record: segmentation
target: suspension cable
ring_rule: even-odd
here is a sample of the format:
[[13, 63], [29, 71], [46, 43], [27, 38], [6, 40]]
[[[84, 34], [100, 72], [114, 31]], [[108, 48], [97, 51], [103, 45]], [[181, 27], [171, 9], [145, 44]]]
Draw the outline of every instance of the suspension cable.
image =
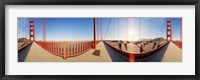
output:
[[151, 38], [151, 17], [150, 19], [150, 40]]
[[127, 40], [128, 42], [128, 37], [129, 29], [128, 31], [129, 25], [129, 18], [127, 18]]
[[139, 19], [139, 41], [140, 39], [140, 17]]
[[119, 17], [118, 19], [118, 41], [119, 39]]
[[111, 19], [110, 17], [107, 27], [105, 35], [104, 33], [104, 39], [106, 35], [111, 21]]

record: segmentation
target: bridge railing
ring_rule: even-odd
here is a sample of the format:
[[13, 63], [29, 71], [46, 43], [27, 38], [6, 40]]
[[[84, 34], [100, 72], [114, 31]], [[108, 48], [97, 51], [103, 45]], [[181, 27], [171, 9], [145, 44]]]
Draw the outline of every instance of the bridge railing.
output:
[[39, 41], [35, 41], [36, 43], [49, 52], [58, 56], [60, 56], [64, 58], [65, 59], [68, 57], [76, 56], [81, 54], [91, 49], [93, 44], [93, 42], [91, 41], [79, 41], [75, 42], [77, 41], [71, 42], [49, 42]]
[[171, 41], [180, 48], [182, 49], [182, 41]]
[[138, 58], [150, 55], [150, 54], [155, 52], [159, 50], [169, 43], [169, 41], [168, 41], [165, 43], [159, 45], [161, 46], [150, 51], [139, 53], [141, 52], [131, 52], [122, 50], [115, 46], [110, 44], [106, 41], [105, 42], [106, 44], [111, 47], [118, 52], [128, 57], [129, 62], [135, 62], [135, 58]]
[[97, 40], [96, 43], [96, 45], [101, 42], [101, 40]]

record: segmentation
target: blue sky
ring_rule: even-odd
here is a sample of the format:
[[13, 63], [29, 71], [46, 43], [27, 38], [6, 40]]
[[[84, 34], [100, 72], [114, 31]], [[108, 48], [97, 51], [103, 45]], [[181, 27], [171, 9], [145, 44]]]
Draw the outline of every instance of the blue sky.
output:
[[[173, 34], [172, 38], [174, 39], [172, 40], [180, 40], [180, 18], [102, 18], [102, 35], [103, 39], [111, 40], [115, 39], [135, 41], [144, 38], [151, 38], [162, 37], [166, 38], [166, 20], [172, 19]], [[93, 18], [46, 18], [46, 40], [49, 41], [80, 41], [93, 40]], [[33, 20], [33, 18], [18, 18], [18, 38], [24, 37], [29, 38], [29, 24], [30, 26], [29, 20]], [[35, 22], [36, 40], [41, 40], [43, 39], [42, 30], [42, 18], [34, 18]], [[98, 26], [100, 26], [99, 21], [100, 23], [100, 18], [97, 18], [97, 29], [101, 29]], [[109, 21], [110, 19], [110, 23], [108, 26]]]

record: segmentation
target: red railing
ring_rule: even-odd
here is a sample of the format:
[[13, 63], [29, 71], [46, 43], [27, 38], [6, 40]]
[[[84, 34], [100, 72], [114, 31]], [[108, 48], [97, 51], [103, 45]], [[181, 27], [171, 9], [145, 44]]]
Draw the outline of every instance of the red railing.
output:
[[172, 41], [175, 45], [182, 49], [182, 41]]
[[97, 40], [96, 43], [96, 45], [101, 42], [101, 40]]
[[91, 41], [87, 41], [71, 42], [47, 42], [39, 41], [35, 41], [36, 43], [49, 52], [58, 56], [60, 56], [64, 58], [65, 59], [68, 57], [76, 56], [81, 54], [91, 49], [93, 44], [93, 42]]
[[166, 44], [161, 44], [160, 47], [157, 48], [147, 52], [141, 52], [143, 53], [137, 52], [132, 52], [121, 50], [118, 48], [112, 45], [111, 45], [105, 41], [106, 44], [111, 47], [118, 52], [126, 56], [128, 56], [129, 62], [135, 62], [135, 58], [142, 57], [150, 55], [150, 54], [155, 52], [159, 50], [169, 43], [170, 42], [166, 42]]
[[18, 52], [19, 52], [23, 50], [31, 44], [33, 42], [31, 42], [27, 44], [22, 47], [18, 48]]

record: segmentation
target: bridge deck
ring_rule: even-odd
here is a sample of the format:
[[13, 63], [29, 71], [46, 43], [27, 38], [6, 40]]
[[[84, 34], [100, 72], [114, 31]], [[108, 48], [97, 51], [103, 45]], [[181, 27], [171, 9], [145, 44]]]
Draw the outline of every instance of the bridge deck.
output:
[[[122, 45], [121, 50], [131, 52], [136, 52], [133, 54], [140, 54], [140, 45], [142, 44], [135, 45], [137, 44], [129, 43], [127, 45], [127, 49], [125, 48], [125, 44], [121, 43]], [[147, 45], [143, 46], [143, 50], [145, 50], [142, 52], [147, 52], [152, 50], [156, 48], [157, 48], [158, 45], [156, 44], [153, 48], [154, 43], [148, 43], [150, 44], [145, 44]], [[120, 49], [118, 43], [116, 42], [107, 41], [107, 43], [119, 49]], [[161, 44], [168, 44], [166, 43], [168, 42], [165, 41], [161, 42]]]
[[138, 59], [146, 62], [181, 62], [182, 60], [182, 49], [181, 49], [174, 44], [174, 43], [171, 42], [165, 46], [158, 51], [156, 52], [152, 55], [151, 56], [140, 59]]
[[[30, 45], [21, 52], [20, 53], [18, 61], [21, 62], [56, 62], [113, 62], [121, 62], [128, 61], [128, 60], [110, 47], [105, 44], [102, 42], [101, 42], [97, 45], [96, 50], [100, 50], [100, 56], [93, 55], [94, 49], [92, 49], [83, 54], [78, 56], [65, 59], [61, 58], [63, 57], [56, 56], [52, 54], [45, 50], [35, 43], [33, 41], [32, 45]], [[182, 49], [178, 48], [176, 45], [171, 42], [163, 48], [158, 51], [159, 52], [153, 53], [156, 55], [154, 55], [150, 58], [146, 58], [146, 60], [144, 61], [151, 62], [181, 62], [182, 60]]]
[[163, 57], [161, 61], [164, 62], [182, 62], [182, 49], [181, 49], [173, 43], [171, 41], [167, 48]]
[[67, 61], [72, 62], [92, 62], [90, 61], [95, 62], [110, 62], [112, 61], [103, 43], [104, 42], [100, 42], [96, 47], [96, 50], [101, 50], [100, 51], [100, 56], [92, 55], [92, 54], [95, 50], [93, 49], [90, 50], [83, 54], [78, 56], [65, 59], [64, 59], [61, 57], [56, 56], [52, 54], [45, 50], [35, 43], [33, 41], [33, 43], [27, 55], [28, 56], [21, 57], [21, 56], [20, 54], [19, 58], [25, 58], [24, 61], [25, 62], [69, 62]]

